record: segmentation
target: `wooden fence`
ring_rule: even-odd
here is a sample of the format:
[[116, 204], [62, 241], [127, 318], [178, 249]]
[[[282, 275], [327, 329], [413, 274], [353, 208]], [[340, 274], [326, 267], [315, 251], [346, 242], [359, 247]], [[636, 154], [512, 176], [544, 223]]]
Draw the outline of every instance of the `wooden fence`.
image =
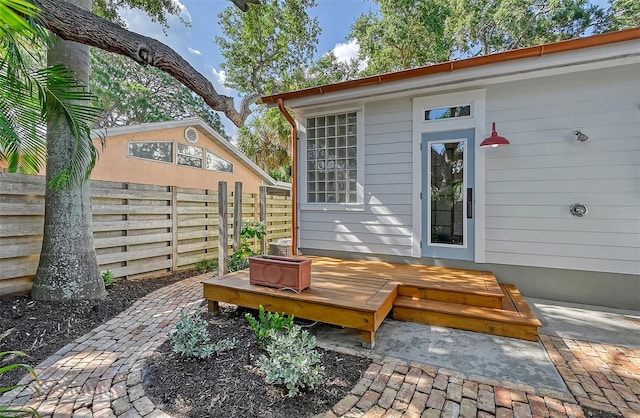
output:
[[[92, 181], [92, 199], [94, 242], [101, 271], [109, 270], [117, 277], [135, 278], [191, 268], [199, 261], [218, 257], [219, 229], [217, 191], [175, 187], [98, 181]], [[45, 179], [41, 176], [0, 173], [0, 295], [29, 290], [38, 264], [43, 232]], [[291, 197], [268, 195], [266, 187], [262, 187], [263, 217], [266, 224], [268, 241], [291, 237]], [[259, 221], [261, 215], [259, 194], [242, 194], [242, 221]], [[232, 251], [234, 223], [233, 194], [236, 189], [232, 187], [227, 195], [228, 227], [228, 250]]]

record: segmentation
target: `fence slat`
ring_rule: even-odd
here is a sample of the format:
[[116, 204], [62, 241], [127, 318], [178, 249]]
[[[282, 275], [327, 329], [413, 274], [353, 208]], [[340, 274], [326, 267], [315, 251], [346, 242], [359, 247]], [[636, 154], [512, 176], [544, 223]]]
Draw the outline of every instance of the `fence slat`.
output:
[[[92, 201], [94, 241], [101, 270], [109, 269], [116, 277], [139, 277], [193, 267], [198, 261], [219, 257], [219, 236], [227, 253], [231, 248], [233, 225], [249, 219], [266, 221], [268, 241], [291, 236], [291, 197], [265, 195], [263, 205], [259, 204], [262, 196], [235, 190], [234, 194], [242, 197], [241, 202], [233, 206], [226, 191], [219, 195], [217, 191], [119, 182], [92, 181]], [[28, 290], [37, 267], [43, 234], [45, 178], [40, 176], [0, 173], [0, 260], [0, 295], [12, 292]], [[227, 219], [220, 224], [218, 212], [224, 206]], [[227, 216], [232, 207], [233, 217]]]
[[227, 199], [227, 183], [222, 181], [218, 183], [218, 194], [219, 200], [218, 204], [219, 212], [218, 210], [219, 224], [219, 246], [218, 268], [219, 274], [226, 274], [228, 271], [228, 240]]

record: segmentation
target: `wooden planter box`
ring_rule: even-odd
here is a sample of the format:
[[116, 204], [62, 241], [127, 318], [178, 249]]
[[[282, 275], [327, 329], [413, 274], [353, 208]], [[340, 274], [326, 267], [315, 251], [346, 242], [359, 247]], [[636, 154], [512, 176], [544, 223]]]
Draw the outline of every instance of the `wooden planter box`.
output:
[[311, 260], [307, 259], [275, 256], [256, 256], [249, 258], [250, 274], [250, 283], [256, 285], [260, 285], [282, 289], [291, 289], [299, 293], [310, 286], [311, 278]]

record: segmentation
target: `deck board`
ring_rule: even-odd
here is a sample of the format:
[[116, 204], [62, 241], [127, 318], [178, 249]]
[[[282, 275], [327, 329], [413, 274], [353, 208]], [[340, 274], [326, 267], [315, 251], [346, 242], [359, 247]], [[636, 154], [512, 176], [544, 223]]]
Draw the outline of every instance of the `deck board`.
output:
[[[499, 284], [491, 272], [472, 271], [420, 265], [398, 264], [376, 261], [350, 260], [322, 257], [304, 257], [312, 259], [311, 278], [311, 287], [298, 294], [290, 291], [249, 284], [249, 270], [232, 273], [221, 277], [208, 279], [203, 282], [205, 299], [209, 301], [210, 309], [218, 309], [218, 301], [255, 308], [261, 305], [268, 309], [304, 318], [363, 330], [363, 344], [373, 345], [375, 332], [392, 309], [395, 299], [414, 288], [416, 292], [449, 295], [455, 299], [455, 294], [463, 295], [459, 299], [471, 301], [487, 300], [498, 303], [497, 307], [501, 307], [505, 296]], [[506, 317], [514, 317], [514, 312], [506, 312]], [[470, 307], [463, 309], [474, 310]]]

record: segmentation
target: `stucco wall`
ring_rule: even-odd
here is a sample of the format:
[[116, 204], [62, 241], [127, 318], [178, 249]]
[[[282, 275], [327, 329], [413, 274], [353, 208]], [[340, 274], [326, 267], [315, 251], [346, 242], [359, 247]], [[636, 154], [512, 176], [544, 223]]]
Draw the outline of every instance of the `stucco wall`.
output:
[[[122, 135], [108, 135], [106, 139], [106, 146], [100, 153], [99, 159], [92, 173], [91, 178], [97, 180], [101, 180], [162, 185], [173, 185], [183, 187], [217, 190], [219, 181], [227, 181], [229, 190], [233, 190], [233, 183], [239, 181], [243, 183], [243, 192], [250, 193], [258, 193], [262, 182], [261, 177], [251, 170], [242, 162], [213, 141], [203, 132], [196, 127], [199, 132], [199, 140], [194, 144], [189, 144], [184, 137], [184, 127], [180, 127]], [[127, 149], [129, 141], [170, 141], [192, 145], [206, 149], [234, 164], [234, 173], [221, 172], [176, 165], [174, 160], [173, 164], [156, 161], [152, 161], [128, 156]]]

